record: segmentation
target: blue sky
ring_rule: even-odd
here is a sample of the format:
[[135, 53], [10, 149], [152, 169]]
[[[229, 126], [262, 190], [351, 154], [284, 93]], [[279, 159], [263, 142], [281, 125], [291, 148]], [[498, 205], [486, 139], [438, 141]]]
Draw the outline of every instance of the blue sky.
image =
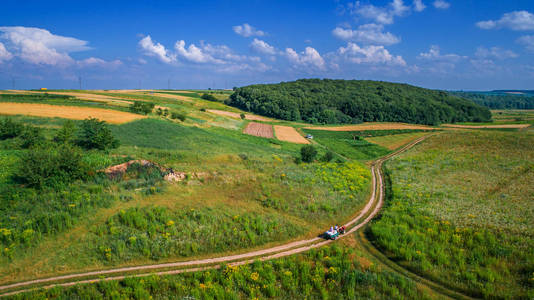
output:
[[339, 0], [291, 1], [21, 1], [3, 0], [0, 12], [0, 89], [17, 88], [78, 88], [81, 76], [83, 89], [156, 88], [191, 88], [229, 88], [248, 84], [286, 81], [302, 78], [372, 79], [407, 83], [429, 88], [459, 90], [534, 89], [534, 0], [489, 1], [467, 0], [431, 0], [343, 1]]

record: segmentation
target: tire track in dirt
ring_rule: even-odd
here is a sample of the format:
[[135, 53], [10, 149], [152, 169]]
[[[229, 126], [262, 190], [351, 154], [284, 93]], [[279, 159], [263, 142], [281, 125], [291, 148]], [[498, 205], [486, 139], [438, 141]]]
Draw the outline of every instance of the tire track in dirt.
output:
[[[12, 295], [43, 288], [47, 289], [58, 286], [64, 287], [79, 284], [97, 282], [101, 280], [107, 281], [112, 280], [119, 280], [128, 277], [143, 277], [153, 275], [166, 275], [220, 268], [218, 265], [214, 266], [211, 264], [222, 263], [227, 263], [230, 265], [241, 265], [250, 263], [257, 259], [262, 261], [279, 258], [303, 252], [332, 243], [334, 240], [325, 240], [319, 237], [310, 239], [297, 241], [270, 248], [235, 255], [212, 258], [179, 262], [127, 267], [80, 273], [45, 278], [26, 281], [0, 286], [0, 291], [12, 289], [44, 283], [56, 282], [65, 280], [95, 276], [101, 276], [109, 274], [169, 268], [192, 267], [184, 269], [128, 275], [112, 276], [103, 278], [79, 280], [75, 281], [58, 283], [34, 288], [29, 288], [0, 294], [0, 297]], [[381, 171], [381, 167], [384, 161], [407, 150], [426, 139], [431, 135], [427, 135], [416, 140], [406, 145], [400, 149], [375, 161], [371, 166], [372, 178], [372, 192], [369, 201], [356, 217], [345, 224], [345, 227], [350, 228], [341, 238], [356, 231], [369, 223], [378, 213], [383, 205], [384, 193], [383, 176]], [[368, 215], [362, 222], [351, 228], [350, 227], [360, 220], [364, 215]], [[197, 267], [202, 265], [209, 265], [205, 267]]]

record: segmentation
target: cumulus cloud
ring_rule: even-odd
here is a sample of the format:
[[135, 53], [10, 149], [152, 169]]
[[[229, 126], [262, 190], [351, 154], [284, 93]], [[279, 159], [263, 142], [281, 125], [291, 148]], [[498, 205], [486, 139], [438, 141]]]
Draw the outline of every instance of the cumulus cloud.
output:
[[246, 23], [242, 25], [233, 26], [233, 30], [235, 33], [244, 37], [259, 36], [264, 36], [265, 32], [258, 30], [252, 26]]
[[139, 44], [144, 54], [148, 56], [152, 56], [157, 58], [161, 61], [165, 63], [172, 63], [176, 61], [176, 55], [170, 53], [162, 44], [158, 43], [154, 43], [149, 34], [141, 40], [140, 39]]
[[351, 4], [351, 13], [360, 16], [360, 17], [373, 20], [375, 23], [384, 24], [392, 24], [394, 21], [394, 17], [398, 16], [402, 16], [410, 11], [410, 7], [406, 6], [402, 0], [394, 0], [385, 7], [378, 7], [371, 4], [362, 5], [359, 0], [355, 4]]
[[442, 54], [441, 55], [439, 46], [435, 45], [432, 45], [427, 53], [420, 53], [418, 57], [420, 59], [434, 61], [456, 62], [467, 57], [454, 54]]
[[38, 28], [17, 26], [11, 27], [0, 27], [0, 38], [4, 43], [5, 48], [9, 49], [12, 55], [18, 57], [24, 61], [35, 64], [54, 65], [66, 65], [71, 64], [75, 61], [68, 54], [74, 52], [89, 50], [88, 42], [74, 38], [56, 35], [47, 30]]
[[292, 48], [286, 48], [285, 53], [286, 57], [295, 65], [311, 67], [323, 70], [325, 69], [325, 62], [317, 50], [311, 47], [306, 47], [304, 52], [298, 53]]
[[255, 39], [251, 42], [250, 47], [255, 51], [262, 54], [273, 55], [275, 55], [277, 52], [275, 48], [264, 41], [256, 38], [253, 38]]
[[502, 49], [498, 47], [494, 47], [488, 48], [490, 49], [480, 46], [482, 47], [478, 47], [475, 53], [475, 56], [481, 58], [491, 58], [502, 59], [515, 58], [519, 56], [511, 50]]
[[443, 0], [437, 0], [433, 2], [433, 6], [438, 9], [448, 9], [450, 7], [450, 3]]
[[346, 47], [340, 47], [337, 52], [338, 56], [350, 62], [358, 64], [382, 64], [389, 65], [406, 66], [406, 62], [404, 60], [401, 56], [396, 56], [392, 55], [389, 51], [382, 46], [378, 46], [370, 45], [372, 46], [361, 47], [354, 43], [349, 42]]
[[488, 30], [489, 29], [494, 29], [505, 28], [513, 30], [518, 31], [534, 30], [534, 14], [527, 12], [529, 11], [515, 11], [506, 13], [498, 20], [490, 20], [477, 22], [476, 24], [479, 28]]
[[223, 60], [214, 58], [214, 57], [205, 51], [191, 43], [187, 49], [185, 46], [185, 41], [181, 40], [176, 42], [175, 49], [179, 55], [189, 61], [197, 63], [208, 63], [223, 64], [224, 62]]
[[426, 5], [421, 1], [423, 0], [414, 0], [413, 2], [414, 10], [418, 12], [419, 12], [423, 11], [426, 7]]
[[518, 39], [517, 42], [525, 46], [527, 50], [534, 52], [534, 35], [525, 35], [527, 36], [523, 36]]
[[367, 44], [390, 45], [395, 44], [400, 42], [400, 39], [391, 33], [389, 32], [384, 32], [384, 26], [381, 24], [371, 24], [360, 25], [357, 30], [345, 29], [340, 27], [336, 27], [332, 32], [334, 36], [342, 40], [349, 41], [355, 41]]
[[77, 62], [78, 66], [83, 67], [97, 67], [110, 68], [114, 68], [119, 67], [123, 63], [119, 60], [107, 61], [99, 58], [91, 57], [86, 59]]
[[5, 48], [4, 44], [0, 42], [0, 63], [3, 63], [1, 62], [9, 60], [14, 56]]

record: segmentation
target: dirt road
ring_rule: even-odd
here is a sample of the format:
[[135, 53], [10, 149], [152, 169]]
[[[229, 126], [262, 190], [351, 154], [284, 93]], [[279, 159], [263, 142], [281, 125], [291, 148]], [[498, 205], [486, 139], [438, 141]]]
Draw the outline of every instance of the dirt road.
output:
[[[318, 237], [310, 239], [297, 241], [286, 244], [270, 248], [234, 255], [196, 260], [159, 264], [127, 267], [81, 273], [52, 277], [21, 282], [0, 286], [0, 291], [6, 291], [0, 297], [30, 291], [37, 288], [33, 287], [7, 292], [9, 290], [51, 283], [45, 286], [39, 286], [39, 288], [50, 288], [58, 286], [70, 286], [78, 284], [95, 282], [101, 280], [118, 280], [128, 277], [141, 277], [155, 274], [159, 275], [174, 274], [218, 268], [220, 263], [227, 263], [231, 265], [239, 265], [251, 263], [255, 260], [269, 260], [304, 252], [333, 242], [335, 241], [327, 240]], [[342, 238], [356, 231], [364, 226], [377, 215], [383, 205], [384, 193], [383, 176], [381, 170], [383, 162], [394, 156], [407, 150], [427, 138], [428, 135], [416, 140], [396, 151], [388, 155], [373, 162], [371, 167], [373, 188], [370, 198], [368, 202], [358, 215], [345, 224], [348, 229], [345, 235], [339, 236]], [[105, 276], [111, 274], [133, 272], [148, 271], [148, 272], [140, 274], [113, 276]], [[150, 272], [150, 270], [167, 269], [169, 268], [182, 268], [177, 270], [170, 270], [158, 272]], [[363, 221], [354, 226], [352, 226], [365, 216]], [[85, 279], [89, 277], [93, 277], [96, 279]]]

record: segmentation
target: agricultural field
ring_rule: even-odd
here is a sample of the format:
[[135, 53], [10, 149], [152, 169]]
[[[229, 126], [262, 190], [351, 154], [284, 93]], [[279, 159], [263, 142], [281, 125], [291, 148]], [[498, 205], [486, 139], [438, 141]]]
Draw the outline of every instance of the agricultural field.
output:
[[386, 166], [390, 182], [387, 205], [380, 219], [371, 226], [369, 233], [374, 243], [393, 259], [406, 268], [442, 284], [476, 297], [530, 298], [534, 296], [533, 276], [534, 268], [534, 238], [532, 230], [534, 226], [533, 186], [534, 178], [534, 136], [531, 132], [483, 131], [450, 132], [438, 133], [412, 150], [392, 159]]
[[311, 143], [300, 134], [297, 131], [294, 127], [289, 126], [275, 125], [274, 127], [276, 136], [278, 140], [289, 142], [301, 144], [308, 144]]
[[249, 122], [243, 131], [243, 133], [250, 135], [267, 138], [272, 138], [274, 137], [273, 130], [273, 126], [268, 124], [259, 123], [253, 122]]

